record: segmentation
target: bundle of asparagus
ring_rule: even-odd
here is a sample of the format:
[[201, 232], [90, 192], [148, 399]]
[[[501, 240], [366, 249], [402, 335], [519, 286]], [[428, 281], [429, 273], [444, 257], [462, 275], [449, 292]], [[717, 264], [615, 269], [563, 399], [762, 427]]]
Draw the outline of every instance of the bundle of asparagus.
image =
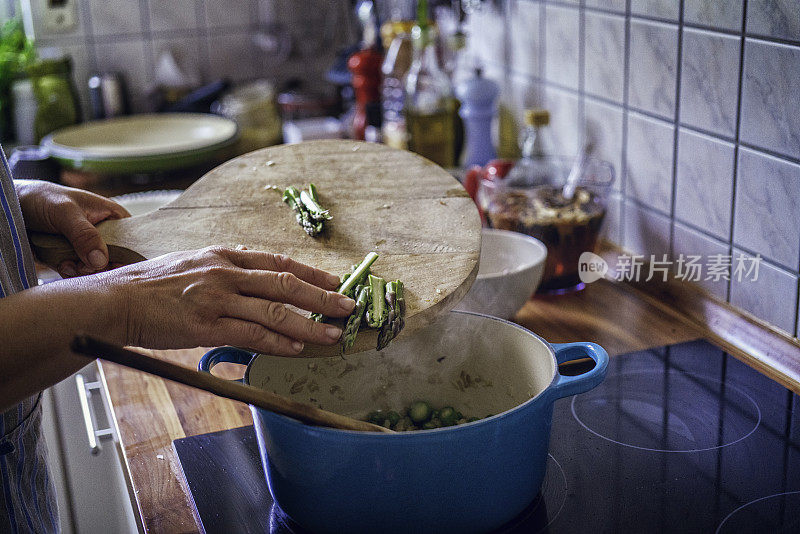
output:
[[[341, 340], [342, 354], [354, 345], [358, 332], [364, 322], [371, 328], [378, 330], [377, 350], [382, 350], [403, 330], [406, 307], [403, 292], [403, 283], [398, 280], [387, 283], [383, 278], [375, 276], [370, 273], [371, 266], [379, 256], [374, 252], [370, 252], [360, 264], [354, 267], [353, 272], [345, 275], [337, 291], [357, 300], [355, 308], [345, 323]], [[318, 321], [325, 321], [327, 318], [315, 313], [312, 318]]]
[[314, 237], [323, 231], [325, 221], [333, 219], [329, 212], [320, 206], [315, 185], [312, 182], [309, 186], [308, 191], [299, 191], [294, 187], [290, 186], [283, 193], [282, 200], [286, 203], [294, 210], [297, 221], [310, 237]]

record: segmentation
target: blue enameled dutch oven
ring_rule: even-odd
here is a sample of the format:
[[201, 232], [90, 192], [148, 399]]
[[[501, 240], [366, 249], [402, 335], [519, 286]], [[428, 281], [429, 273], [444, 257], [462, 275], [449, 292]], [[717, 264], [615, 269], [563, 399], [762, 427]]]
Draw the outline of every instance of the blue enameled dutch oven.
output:
[[[448, 312], [436, 323], [397, 339], [383, 352], [369, 351], [342, 358], [296, 359], [258, 355], [228, 347], [211, 350], [201, 359], [200, 370], [209, 371], [218, 361], [248, 364], [243, 382], [326, 409], [359, 418], [376, 409], [398, 410], [421, 398], [436, 407], [451, 405], [468, 417], [490, 417], [460, 426], [393, 434], [348, 431], [316, 427], [251, 406], [262, 462], [271, 494], [278, 505], [301, 526], [313, 532], [485, 532], [501, 526], [519, 514], [537, 495], [545, 470], [554, 400], [592, 389], [605, 378], [608, 354], [595, 343], [550, 344], [521, 326], [497, 318], [465, 312]], [[579, 376], [560, 376], [557, 363], [590, 356], [596, 363], [593, 369]]]

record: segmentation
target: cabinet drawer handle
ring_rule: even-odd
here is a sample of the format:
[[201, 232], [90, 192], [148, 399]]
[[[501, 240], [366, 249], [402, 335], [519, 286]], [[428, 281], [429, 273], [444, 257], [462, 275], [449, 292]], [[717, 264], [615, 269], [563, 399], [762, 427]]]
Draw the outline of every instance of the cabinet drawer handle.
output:
[[92, 454], [96, 455], [100, 453], [102, 448], [99, 440], [104, 439], [113, 438], [114, 432], [112, 427], [98, 430], [95, 427], [95, 415], [89, 400], [92, 395], [92, 390], [102, 390], [103, 386], [100, 381], [91, 382], [87, 382], [82, 374], [76, 374], [75, 376], [81, 410], [88, 439], [89, 447]]

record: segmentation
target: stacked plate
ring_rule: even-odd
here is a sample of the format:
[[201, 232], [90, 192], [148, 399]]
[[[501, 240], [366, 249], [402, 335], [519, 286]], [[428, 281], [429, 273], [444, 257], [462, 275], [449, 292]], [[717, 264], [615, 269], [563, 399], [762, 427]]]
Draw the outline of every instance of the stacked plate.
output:
[[106, 174], [135, 174], [174, 170], [202, 164], [219, 157], [236, 141], [238, 135], [237, 124], [230, 119], [208, 114], [172, 113], [136, 115], [86, 123], [61, 129], [45, 137], [41, 143], [49, 150], [50, 155], [64, 167], [82, 171]]

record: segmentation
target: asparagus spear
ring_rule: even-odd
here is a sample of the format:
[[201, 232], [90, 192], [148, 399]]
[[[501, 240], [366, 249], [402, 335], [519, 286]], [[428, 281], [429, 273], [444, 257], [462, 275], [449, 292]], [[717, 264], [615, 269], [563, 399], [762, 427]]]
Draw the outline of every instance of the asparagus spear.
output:
[[387, 283], [386, 290], [386, 295], [385, 299], [388, 306], [388, 314], [387, 319], [379, 331], [377, 346], [377, 350], [381, 350], [387, 346], [391, 340], [395, 338], [404, 327], [404, 320], [406, 308], [403, 292], [403, 283], [399, 280]]
[[371, 291], [371, 305], [367, 311], [367, 322], [370, 327], [378, 329], [382, 327], [388, 316], [386, 306], [385, 294], [386, 290], [386, 282], [383, 278], [374, 276], [370, 274], [368, 278]]
[[[369, 273], [371, 265], [377, 260], [378, 256], [375, 252], [370, 252], [361, 263], [355, 266], [352, 273], [346, 274], [342, 277], [341, 285], [337, 288], [337, 292], [343, 294], [352, 298], [356, 298], [356, 293], [355, 288], [365, 280]], [[325, 318], [322, 314], [313, 313], [310, 318], [315, 321], [320, 322], [324, 322]]]
[[362, 320], [370, 298], [370, 286], [365, 286], [359, 285], [356, 289], [357, 298], [355, 308], [349, 317], [343, 331], [341, 339], [342, 353], [354, 345]]
[[366, 278], [369, 272], [371, 265], [378, 259], [378, 254], [374, 252], [370, 252], [361, 263], [356, 266], [351, 275], [344, 280], [337, 291], [343, 294], [348, 295], [356, 286], [361, 284]]
[[314, 183], [309, 183], [309, 194], [312, 199], [317, 203], [319, 203], [318, 192], [316, 187]]
[[329, 213], [329, 211], [322, 208], [316, 199], [316, 191], [313, 195], [305, 191], [299, 192], [300, 199], [312, 218], [322, 224], [323, 221], [332, 219], [332, 217]]
[[298, 222], [308, 235], [313, 237], [320, 233], [323, 228], [323, 224], [322, 220], [316, 220], [303, 202], [301, 197], [301, 193], [294, 187], [289, 186], [284, 192], [282, 197], [283, 201], [289, 205], [295, 212], [297, 222]]

